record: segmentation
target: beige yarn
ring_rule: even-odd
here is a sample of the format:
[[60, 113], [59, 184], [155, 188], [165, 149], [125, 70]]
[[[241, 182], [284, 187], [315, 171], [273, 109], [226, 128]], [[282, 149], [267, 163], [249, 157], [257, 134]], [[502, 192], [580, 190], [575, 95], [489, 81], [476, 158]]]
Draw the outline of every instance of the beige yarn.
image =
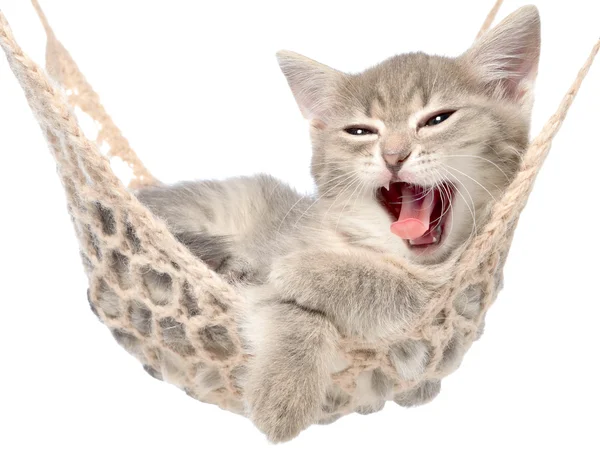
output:
[[99, 97], [89, 84], [68, 52], [57, 39], [46, 18], [37, 0], [31, 1], [39, 16], [47, 35], [46, 58], [46, 68], [51, 77], [59, 84], [66, 93], [70, 104], [74, 107], [78, 107], [93, 120], [100, 125], [100, 131], [94, 142], [99, 149], [104, 143], [109, 145], [108, 159], [119, 158], [132, 169], [133, 175], [129, 187], [136, 188], [157, 183], [156, 179], [152, 176], [131, 148], [127, 140], [106, 112], [100, 101]]
[[[107, 325], [119, 343], [140, 360], [151, 374], [177, 385], [193, 397], [243, 414], [242, 392], [235, 382], [249, 356], [245, 353], [236, 328], [236, 315], [242, 300], [228, 284], [175, 240], [164, 224], [142, 206], [111, 171], [109, 160], [98, 151], [98, 146], [105, 142], [111, 147], [107, 157], [122, 158], [134, 171], [133, 187], [157, 182], [143, 165], [100, 104], [99, 99], [50, 28], [37, 2], [33, 0], [48, 34], [47, 71], [70, 95], [65, 94], [18, 46], [4, 17], [0, 12], [0, 43], [56, 158], [58, 172], [66, 192], [68, 207], [80, 244], [83, 263], [90, 282], [89, 299], [103, 323]], [[599, 40], [558, 109], [526, 152], [519, 174], [495, 206], [489, 223], [455, 258], [439, 266], [429, 267], [405, 263], [403, 267], [416, 277], [440, 281], [439, 295], [424, 309], [411, 334], [411, 338], [428, 341], [433, 355], [425, 373], [419, 380], [408, 381], [401, 379], [388, 358], [389, 342], [368, 343], [346, 338], [341, 341], [340, 350], [348, 359], [349, 367], [333, 375], [335, 382], [352, 396], [357, 375], [364, 370], [379, 368], [394, 381], [396, 393], [400, 393], [425, 380], [442, 378], [446, 373], [439, 368], [445, 352], [458, 337], [467, 349], [476, 338], [484, 316], [500, 289], [502, 270], [519, 216], [525, 205], [537, 174], [580, 86], [600, 48]], [[482, 311], [475, 317], [466, 318], [455, 307], [457, 299], [474, 289], [482, 293]], [[173, 292], [168, 302], [153, 298], [144, 281], [148, 273], [160, 274]], [[94, 143], [84, 136], [71, 107], [78, 106], [102, 127]], [[498, 0], [479, 34], [488, 29], [502, 1]], [[352, 401], [329, 414], [345, 414], [353, 411], [357, 405]], [[146, 317], [147, 326], [133, 325], [132, 315]], [[99, 294], [114, 299], [114, 304], [101, 306], [98, 300]], [[208, 375], [214, 387], [208, 392], [202, 389]]]

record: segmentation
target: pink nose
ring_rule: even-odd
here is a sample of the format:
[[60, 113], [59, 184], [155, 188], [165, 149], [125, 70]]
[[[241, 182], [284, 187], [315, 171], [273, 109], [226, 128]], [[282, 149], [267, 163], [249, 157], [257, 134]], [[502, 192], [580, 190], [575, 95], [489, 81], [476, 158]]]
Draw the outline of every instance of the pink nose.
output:
[[387, 165], [391, 168], [396, 168], [410, 156], [410, 151], [401, 151], [403, 152], [383, 153], [383, 157]]

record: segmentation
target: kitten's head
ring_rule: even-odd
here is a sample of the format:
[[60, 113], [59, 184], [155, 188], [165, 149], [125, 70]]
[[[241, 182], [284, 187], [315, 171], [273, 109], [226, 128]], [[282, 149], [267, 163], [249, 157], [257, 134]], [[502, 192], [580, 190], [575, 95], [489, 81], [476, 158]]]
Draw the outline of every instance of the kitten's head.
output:
[[390, 212], [391, 231], [404, 239], [415, 255], [425, 260], [437, 260], [466, 240], [485, 217], [494, 199], [498, 198], [514, 176], [527, 145], [532, 101], [532, 87], [537, 71], [540, 43], [540, 23], [537, 8], [529, 6], [518, 10], [482, 37], [468, 50], [456, 59], [416, 53], [395, 56], [359, 74], [346, 74], [292, 52], [279, 52], [278, 60], [305, 118], [310, 119], [313, 148], [312, 173], [322, 197], [369, 196]]

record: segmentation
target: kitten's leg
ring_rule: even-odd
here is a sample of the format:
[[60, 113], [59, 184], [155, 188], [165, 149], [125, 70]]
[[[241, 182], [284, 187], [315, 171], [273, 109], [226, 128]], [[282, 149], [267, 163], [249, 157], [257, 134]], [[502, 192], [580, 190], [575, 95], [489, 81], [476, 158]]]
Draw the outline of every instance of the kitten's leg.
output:
[[236, 249], [230, 237], [225, 236], [194, 232], [184, 232], [182, 233], [176, 233], [175, 237], [190, 250], [192, 254], [203, 261], [213, 270], [222, 275], [231, 282], [244, 281], [254, 278], [255, 270], [247, 260], [240, 255], [239, 249]]
[[[173, 185], [155, 186], [142, 189], [136, 192], [138, 199], [150, 209], [154, 214], [163, 219], [176, 238], [183, 244], [197, 257], [202, 260], [212, 269], [224, 275], [232, 281], [237, 281], [246, 278], [251, 271], [248, 263], [235, 249], [234, 238], [244, 230], [226, 229], [221, 222], [224, 220], [223, 205], [231, 204], [231, 210], [235, 209], [233, 200], [229, 198], [227, 186], [235, 184], [235, 181], [228, 182], [209, 182], [186, 182]], [[222, 234], [223, 229], [230, 234]]]
[[398, 264], [377, 254], [372, 254], [362, 251], [349, 250], [344, 252], [311, 250], [293, 253], [275, 262], [269, 278], [277, 290], [287, 297], [296, 299], [299, 304], [309, 309], [321, 312], [333, 322], [343, 334], [363, 336], [370, 339], [401, 334], [407, 331], [418, 316], [434, 291], [444, 280], [420, 280], [409, 274]]
[[[174, 234], [181, 233], [194, 233], [219, 234], [210, 229], [219, 222], [221, 205], [233, 202], [227, 197], [226, 182], [204, 181], [197, 182], [183, 182], [172, 185], [163, 185], [146, 187], [134, 192], [139, 200], [156, 215], [165, 221], [169, 228]], [[226, 235], [231, 234], [232, 229], [221, 233]]]
[[219, 271], [225, 267], [231, 258], [232, 248], [231, 239], [225, 236], [217, 235], [212, 235], [204, 233], [188, 231], [174, 234], [175, 238], [189, 249], [191, 253], [206, 263], [212, 270]]
[[181, 182], [177, 184], [148, 187], [135, 192], [139, 200], [164, 221], [172, 233], [198, 257], [208, 263], [213, 269], [234, 281], [256, 282], [264, 273], [269, 265], [272, 251], [282, 251], [275, 238], [285, 231], [291, 220], [296, 220], [289, 213], [303, 198], [292, 189], [274, 178], [266, 175], [258, 175], [251, 177], [241, 177], [220, 181]]
[[256, 322], [260, 327], [254, 339], [256, 350], [255, 355], [249, 365], [249, 376], [245, 389], [245, 395], [249, 404], [251, 419], [258, 428], [265, 433], [271, 442], [280, 442], [290, 440], [319, 419], [327, 389], [330, 384], [331, 362], [334, 358], [336, 350], [337, 332], [331, 323], [320, 313], [301, 307], [292, 300], [263, 306], [259, 313], [260, 317]]

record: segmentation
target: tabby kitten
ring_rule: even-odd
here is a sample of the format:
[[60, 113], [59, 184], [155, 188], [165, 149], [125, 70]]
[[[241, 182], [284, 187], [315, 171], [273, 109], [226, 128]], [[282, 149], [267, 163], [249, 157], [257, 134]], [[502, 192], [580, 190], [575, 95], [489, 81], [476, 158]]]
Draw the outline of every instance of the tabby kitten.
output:
[[[540, 42], [540, 24], [537, 9], [531, 5], [516, 11], [459, 57], [451, 58], [414, 53], [395, 56], [359, 74], [346, 74], [292, 52], [280, 52], [277, 57], [303, 115], [310, 121], [313, 152], [311, 171], [318, 189], [314, 196], [301, 196], [291, 188], [267, 175], [217, 181], [190, 182], [141, 190], [136, 194], [195, 254], [236, 284], [247, 301], [243, 330], [253, 355], [244, 384], [250, 419], [274, 442], [289, 440], [320, 418], [331, 392], [331, 374], [337, 363], [336, 345], [340, 336], [357, 336], [367, 340], [401, 338], [435, 291], [435, 279], [430, 284], [413, 281], [396, 261], [408, 259], [427, 264], [444, 260], [482, 226], [492, 205], [514, 177], [527, 143], [532, 103], [532, 87], [537, 71]], [[358, 383], [359, 409], [369, 412], [394, 396], [380, 373], [372, 373], [372, 382]], [[410, 380], [419, 377], [427, 362], [427, 349], [414, 342], [407, 352], [405, 347], [394, 362], [400, 375]], [[408, 405], [427, 401], [436, 394], [440, 386], [430, 383], [395, 400]]]

